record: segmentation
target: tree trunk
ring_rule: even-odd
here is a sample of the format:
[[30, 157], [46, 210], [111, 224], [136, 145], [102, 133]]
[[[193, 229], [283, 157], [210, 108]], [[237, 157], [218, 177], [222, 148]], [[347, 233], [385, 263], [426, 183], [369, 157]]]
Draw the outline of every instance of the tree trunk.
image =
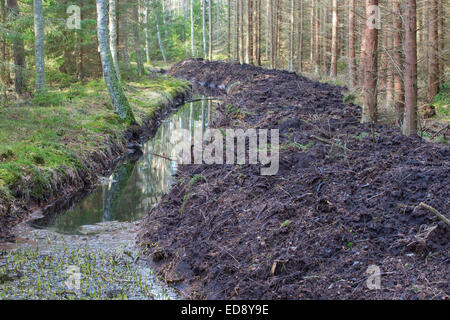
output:
[[400, 4], [400, 0], [393, 0], [393, 23], [394, 27], [393, 36], [393, 59], [395, 64], [394, 73], [394, 101], [395, 109], [397, 113], [397, 121], [400, 126], [402, 126], [404, 110], [404, 92], [402, 68], [403, 68], [403, 45], [402, 32], [403, 28], [402, 19], [402, 14]]
[[333, 0], [332, 22], [332, 35], [331, 56], [332, 54], [331, 61], [331, 72], [330, 76], [333, 78], [337, 78], [337, 72], [338, 40], [337, 38], [338, 34], [338, 5], [337, 0]]
[[303, 42], [304, 34], [303, 36], [304, 28], [304, 1], [300, 1], [299, 16], [298, 35], [298, 39], [297, 60], [297, 68], [298, 72], [302, 73], [303, 71]]
[[247, 61], [249, 64], [253, 64], [253, 0], [247, 0]]
[[273, 0], [267, 0], [268, 21], [267, 29], [268, 43], [268, 48], [270, 64], [270, 68], [274, 69], [274, 49], [273, 28]]
[[195, 57], [195, 51], [194, 34], [195, 30], [194, 29], [194, 0], [191, 0], [190, 3], [190, 11], [191, 29], [191, 53], [192, 57]]
[[231, 57], [231, 1], [229, 0], [227, 0], [227, 58], [230, 59]]
[[123, 0], [119, 2], [123, 5], [119, 9], [119, 36], [120, 50], [122, 62], [125, 67], [128, 68], [130, 67], [129, 43], [128, 38], [129, 38], [128, 33], [128, 13], [127, 15], [128, 10], [126, 1]]
[[416, 24], [417, 26], [416, 17], [416, 0], [407, 0], [406, 3], [405, 26], [405, 98], [405, 117], [403, 129], [403, 133], [406, 135], [412, 135], [417, 133], [417, 47]]
[[159, 25], [159, 21], [157, 11], [155, 7], [154, 12], [154, 16], [156, 24], [157, 34], [158, 43], [163, 59], [163, 60], [166, 64], [167, 61], [164, 49], [163, 43], [161, 38], [161, 34]]
[[294, 19], [295, 7], [294, 0], [290, 0], [290, 20], [289, 24], [290, 24], [289, 44], [289, 69], [291, 72], [294, 71]]
[[235, 3], [234, 21], [235, 19], [234, 34], [234, 58], [238, 63], [240, 60], [240, 50], [239, 46], [240, 32], [240, 21], [239, 4], [239, 0], [235, 0], [234, 5]]
[[315, 25], [315, 1], [317, 0], [311, 0], [311, 4], [310, 21], [310, 62], [312, 67], [314, 64], [314, 47], [315, 49], [314, 41], [314, 37], [315, 33], [314, 29]]
[[[430, 0], [431, 4], [430, 8], [429, 27], [429, 33], [428, 37], [430, 42], [429, 45], [429, 58], [428, 81], [428, 101], [431, 102], [436, 94], [439, 92], [439, 75], [438, 52], [438, 0]], [[406, 87], [405, 90], [406, 93]]]
[[208, 14], [209, 22], [209, 60], [211, 60], [212, 62], [213, 56], [212, 58], [213, 52], [213, 33], [212, 14], [212, 1], [214, 0], [209, 0]]
[[[377, 123], [377, 88], [378, 56], [377, 52], [378, 40], [378, 27], [370, 22], [373, 22], [372, 18], [375, 12], [371, 10], [372, 6], [378, 6], [378, 0], [366, 0], [366, 17], [368, 22], [372, 24], [366, 28], [365, 36], [366, 44], [365, 42], [366, 52], [365, 75], [364, 98], [362, 121], [363, 122]], [[374, 23], [377, 23], [376, 19]]]
[[[15, 76], [14, 80], [15, 88], [16, 93], [21, 94], [25, 92], [27, 87], [26, 80], [25, 60], [25, 56], [24, 41], [21, 33], [17, 33], [14, 37], [13, 41], [14, 63], [14, 68]], [[19, 19], [19, 10], [17, 0], [7, 0], [7, 6], [10, 11], [11, 20], [15, 21], [15, 20]]]
[[445, 79], [444, 68], [445, 62], [444, 58], [445, 54], [445, 42], [444, 38], [445, 26], [445, 19], [446, 11], [444, 10], [444, 6], [443, 4], [445, 0], [439, 0], [438, 7], [438, 15], [439, 19], [438, 28], [438, 46], [439, 48], [438, 53], [439, 61], [438, 59], [439, 69], [439, 81], [440, 85], [445, 83]]
[[319, 22], [319, 4], [318, 0], [315, 0], [315, 7], [316, 5], [315, 12], [316, 12], [315, 17], [314, 24], [315, 22], [315, 38], [314, 42], [315, 46], [314, 52], [315, 60], [315, 74], [318, 75], [320, 70], [320, 46], [319, 41], [320, 37]]
[[133, 8], [134, 16], [133, 29], [134, 33], [135, 49], [136, 59], [138, 70], [138, 75], [141, 76], [144, 74], [143, 60], [140, 41], [139, 24], [140, 26], [140, 16], [139, 11], [140, 5], [134, 5]]
[[42, 92], [45, 88], [45, 65], [44, 56], [45, 58], [44, 49], [44, 21], [42, 4], [42, 0], [34, 0], [34, 21], [35, 43], [35, 69], [36, 77], [35, 84], [37, 92]]
[[245, 63], [245, 51], [244, 25], [244, 0], [241, 0], [239, 1], [240, 5], [240, 11], [239, 9], [240, 15], [240, 54], [241, 62], [244, 63]]
[[204, 56], [203, 54], [204, 59], [207, 59], [208, 51], [207, 45], [206, 26], [206, 0], [202, 0], [202, 34], [203, 46], [203, 50]]
[[353, 88], [356, 86], [356, 80], [355, 47], [355, 20], [354, 22], [355, 16], [355, 0], [349, 0], [349, 17], [348, 21], [349, 29], [348, 45], [349, 55], [349, 75], [350, 87]]
[[119, 65], [117, 51], [117, 47], [116, 20], [116, 0], [109, 0], [109, 39], [110, 47], [113, 63], [116, 73], [116, 75], [119, 81], [121, 80]]
[[[144, 30], [145, 44], [145, 48], [146, 60], [149, 65], [150, 63], [150, 50], [149, 45], [150, 47], [149, 38], [149, 5], [148, 1], [150, 0], [146, 0], [144, 11]], [[184, 37], [184, 34], [181, 35]], [[184, 33], [184, 28], [183, 31]]]
[[110, 95], [115, 112], [122, 121], [129, 123], [136, 123], [133, 113], [115, 72], [112, 60], [109, 42], [108, 19], [108, 4], [107, 0], [96, 0], [97, 14], [97, 31], [100, 54], [104, 78]]

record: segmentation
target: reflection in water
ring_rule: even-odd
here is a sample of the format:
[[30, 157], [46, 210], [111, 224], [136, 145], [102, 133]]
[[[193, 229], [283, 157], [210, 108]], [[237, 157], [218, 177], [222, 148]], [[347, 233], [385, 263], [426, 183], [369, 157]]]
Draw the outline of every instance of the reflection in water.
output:
[[177, 168], [175, 163], [157, 155], [170, 156], [172, 152], [171, 134], [176, 128], [188, 129], [194, 132], [194, 126], [196, 122], [205, 129], [211, 120], [212, 101], [208, 99], [208, 110], [204, 110], [206, 106], [205, 99], [197, 102], [186, 104], [175, 112], [166, 120], [162, 122], [154, 138], [144, 145], [141, 158], [137, 160], [129, 160], [121, 164], [110, 177], [106, 178], [101, 186], [73, 207], [60, 214], [49, 214], [42, 218], [31, 222], [36, 227], [49, 227], [60, 233], [76, 234], [80, 226], [93, 224], [104, 221], [134, 221], [144, 216], [155, 203], [159, 201], [162, 195], [168, 192], [173, 182], [173, 175]]

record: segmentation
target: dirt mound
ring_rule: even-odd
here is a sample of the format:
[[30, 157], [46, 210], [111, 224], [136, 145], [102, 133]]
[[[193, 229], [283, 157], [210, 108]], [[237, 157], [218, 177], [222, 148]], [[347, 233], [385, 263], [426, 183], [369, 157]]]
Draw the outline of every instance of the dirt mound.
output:
[[[147, 216], [141, 226], [139, 241], [149, 255], [156, 270], [193, 298], [280, 299], [425, 299], [448, 298], [449, 250], [450, 231], [448, 226], [430, 212], [415, 207], [423, 201], [447, 216], [449, 206], [449, 146], [424, 143], [419, 137], [403, 137], [397, 129], [380, 125], [370, 126], [360, 123], [360, 107], [343, 103], [343, 88], [315, 82], [290, 72], [262, 69], [255, 66], [197, 60], [186, 60], [174, 66], [169, 73], [226, 94], [219, 111], [221, 115], [211, 126], [223, 128], [271, 128], [280, 130], [280, 169], [276, 176], [261, 176], [259, 165], [183, 165], [178, 172], [178, 183]], [[366, 284], [369, 265], [379, 266], [381, 273], [381, 290], [369, 290]], [[195, 174], [204, 176], [191, 185]], [[238, 112], [229, 112], [231, 104]]]

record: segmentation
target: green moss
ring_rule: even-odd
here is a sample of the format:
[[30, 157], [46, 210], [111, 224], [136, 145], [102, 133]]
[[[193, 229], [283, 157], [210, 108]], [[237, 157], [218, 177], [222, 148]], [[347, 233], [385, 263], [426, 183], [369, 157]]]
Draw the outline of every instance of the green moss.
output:
[[442, 85], [441, 84], [440, 91], [434, 98], [431, 105], [435, 106], [437, 115], [439, 117], [443, 117], [447, 119], [449, 119], [450, 115], [450, 83], [446, 83]]
[[[19, 190], [25, 200], [29, 198], [40, 200], [52, 195], [55, 176], [62, 177], [67, 170], [74, 171], [86, 169], [93, 152], [99, 150], [106, 150], [112, 141], [121, 141], [128, 123], [122, 123], [114, 111], [103, 79], [97, 79], [84, 84], [74, 83], [62, 90], [50, 89], [46, 92], [36, 96], [24, 105], [12, 105], [0, 108], [0, 185], [1, 191], [0, 215], [13, 200], [12, 190]], [[131, 107], [138, 121], [151, 116], [171, 99], [181, 92], [185, 92], [189, 86], [187, 82], [166, 77], [158, 76], [124, 84]]]

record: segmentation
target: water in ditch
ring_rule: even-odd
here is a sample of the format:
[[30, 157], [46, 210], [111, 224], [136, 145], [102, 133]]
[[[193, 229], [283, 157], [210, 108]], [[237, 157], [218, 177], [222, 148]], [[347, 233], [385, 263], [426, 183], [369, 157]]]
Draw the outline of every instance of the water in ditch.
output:
[[193, 131], [196, 125], [206, 129], [213, 116], [216, 102], [207, 98], [195, 96], [191, 99], [197, 101], [183, 105], [162, 122], [155, 136], [141, 147], [142, 156], [129, 159], [118, 165], [110, 176], [102, 178], [98, 187], [91, 193], [76, 203], [59, 212], [44, 212], [30, 222], [20, 224], [15, 231], [17, 242], [10, 248], [0, 248], [0, 299], [176, 299], [184, 297], [182, 292], [173, 290], [169, 285], [152, 273], [136, 248], [135, 237], [139, 222], [170, 188], [174, 181], [173, 176], [177, 169], [177, 164], [169, 159], [174, 145], [171, 141], [173, 131], [181, 128]]

